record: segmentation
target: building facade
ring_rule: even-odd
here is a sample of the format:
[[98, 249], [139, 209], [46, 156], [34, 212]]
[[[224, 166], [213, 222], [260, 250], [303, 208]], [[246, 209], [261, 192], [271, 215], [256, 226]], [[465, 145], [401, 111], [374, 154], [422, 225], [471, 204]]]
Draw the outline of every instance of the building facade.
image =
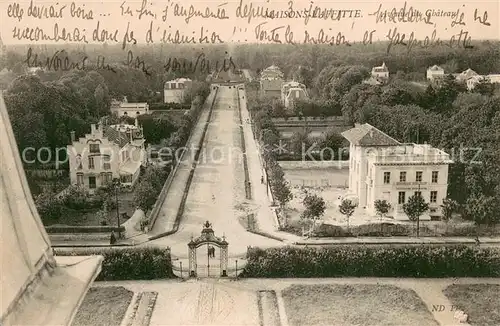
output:
[[447, 153], [426, 144], [403, 144], [372, 126], [368, 124], [363, 124], [342, 133], [342, 134], [350, 143], [349, 182], [349, 195], [353, 195], [358, 199], [359, 207], [364, 208], [369, 215], [376, 215], [374, 204], [375, 200], [386, 200], [392, 205], [392, 211], [388, 214], [396, 219], [404, 220], [408, 219], [403, 210], [403, 204], [408, 203], [408, 198], [419, 192], [430, 206], [430, 210], [421, 217], [422, 221], [441, 216], [441, 204], [447, 195], [448, 177], [448, 167], [452, 161]]
[[436, 79], [443, 78], [445, 74], [445, 73], [444, 69], [439, 66], [435, 65], [431, 67], [430, 67], [427, 69], [426, 78], [431, 81]]
[[140, 115], [149, 114], [149, 107], [148, 103], [129, 103], [126, 96], [122, 101], [112, 100], [110, 110], [112, 114], [116, 114], [120, 117], [124, 116], [128, 117], [135, 118]]
[[294, 81], [283, 83], [281, 91], [281, 99], [284, 106], [288, 109], [293, 107], [295, 101], [306, 100], [309, 98], [305, 85]]
[[187, 91], [191, 88], [192, 84], [192, 80], [187, 78], [177, 78], [177, 79], [165, 82], [164, 87], [164, 103], [183, 103]]
[[81, 186], [87, 189], [92, 193], [98, 188], [110, 185], [115, 179], [119, 179], [122, 186], [133, 186], [138, 179], [141, 166], [146, 163], [146, 154], [142, 129], [137, 125], [112, 125], [105, 128], [101, 125], [91, 124], [91, 133], [77, 140], [74, 139], [74, 133], [72, 133], [72, 144], [67, 146], [70, 169], [70, 178], [71, 184]]
[[384, 82], [388, 81], [389, 77], [389, 72], [388, 68], [385, 64], [385, 62], [384, 61], [382, 65], [377, 67], [373, 67], [371, 72], [371, 76], [375, 78], [380, 81], [384, 81]]
[[275, 98], [281, 98], [282, 88], [284, 81], [284, 75], [278, 67], [273, 65], [261, 71], [260, 80], [260, 96], [267, 96]]

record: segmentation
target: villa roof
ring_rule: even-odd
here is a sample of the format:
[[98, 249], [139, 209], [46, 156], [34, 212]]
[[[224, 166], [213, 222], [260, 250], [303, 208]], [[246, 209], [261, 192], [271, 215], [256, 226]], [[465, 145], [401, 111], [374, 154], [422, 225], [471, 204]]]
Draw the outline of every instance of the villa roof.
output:
[[437, 65], [433, 65], [433, 66], [428, 68], [428, 70], [435, 71], [439, 71], [437, 70], [441, 71], [439, 70], [444, 70], [443, 68]]
[[341, 133], [341, 135], [345, 138], [351, 143], [355, 145], [368, 147], [371, 146], [391, 146], [398, 145], [401, 143], [398, 141], [369, 124], [365, 123], [365, 124], [357, 126], [353, 128]]
[[116, 129], [112, 126], [108, 126], [105, 131], [105, 135], [108, 139], [110, 142], [114, 142], [116, 144], [121, 148], [122, 148], [130, 142], [130, 139], [125, 132], [120, 131]]
[[375, 72], [388, 72], [388, 68], [385, 64], [385, 63], [384, 61], [382, 65], [377, 67], [373, 67], [372, 71]]

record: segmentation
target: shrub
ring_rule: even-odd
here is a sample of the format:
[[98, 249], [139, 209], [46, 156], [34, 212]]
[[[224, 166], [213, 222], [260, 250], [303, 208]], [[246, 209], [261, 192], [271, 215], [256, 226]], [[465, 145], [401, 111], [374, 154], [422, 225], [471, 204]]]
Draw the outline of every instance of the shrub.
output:
[[242, 276], [247, 277], [439, 277], [500, 277], [500, 253], [499, 249], [448, 245], [440, 247], [422, 246], [394, 247], [384, 247], [344, 246], [309, 248], [286, 247], [269, 249], [251, 248], [247, 255], [247, 262]]
[[56, 255], [67, 256], [77, 256], [100, 255], [104, 256], [104, 260], [102, 264], [102, 269], [96, 280], [101, 281], [130, 280], [146, 280], [170, 278], [174, 278], [172, 267], [170, 252], [168, 249], [152, 248], [128, 248], [126, 249], [94, 249], [76, 250], [72, 252], [55, 250]]

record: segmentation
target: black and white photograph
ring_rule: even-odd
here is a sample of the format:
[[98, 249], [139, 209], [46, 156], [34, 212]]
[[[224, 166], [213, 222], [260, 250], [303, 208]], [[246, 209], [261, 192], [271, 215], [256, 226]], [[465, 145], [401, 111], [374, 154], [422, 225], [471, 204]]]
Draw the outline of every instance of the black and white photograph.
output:
[[1, 285], [0, 325], [11, 326], [210, 326], [493, 326], [500, 325], [500, 6], [499, 0], [429, 1], [233, 0], [226, 2], [208, 1], [140, 0], [101, 1], [3, 0], [0, 4], [0, 148]]

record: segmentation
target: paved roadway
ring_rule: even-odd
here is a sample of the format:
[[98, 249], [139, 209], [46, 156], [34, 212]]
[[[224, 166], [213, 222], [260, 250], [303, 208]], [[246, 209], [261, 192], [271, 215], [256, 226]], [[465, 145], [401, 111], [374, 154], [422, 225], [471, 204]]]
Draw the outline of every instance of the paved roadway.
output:
[[225, 236], [229, 244], [229, 252], [230, 256], [238, 255], [246, 251], [248, 245], [265, 247], [282, 245], [281, 242], [247, 232], [242, 224], [245, 220], [246, 212], [255, 209], [255, 205], [245, 199], [244, 176], [243, 163], [241, 153], [241, 140], [239, 132], [239, 119], [237, 107], [238, 95], [236, 87], [221, 86], [214, 104], [213, 113], [199, 160], [189, 192], [183, 217], [178, 232], [167, 237], [151, 241], [147, 245], [171, 246], [172, 254], [178, 257], [187, 257], [187, 244], [191, 238], [199, 236], [204, 222], [208, 220], [212, 223], [216, 236]]

